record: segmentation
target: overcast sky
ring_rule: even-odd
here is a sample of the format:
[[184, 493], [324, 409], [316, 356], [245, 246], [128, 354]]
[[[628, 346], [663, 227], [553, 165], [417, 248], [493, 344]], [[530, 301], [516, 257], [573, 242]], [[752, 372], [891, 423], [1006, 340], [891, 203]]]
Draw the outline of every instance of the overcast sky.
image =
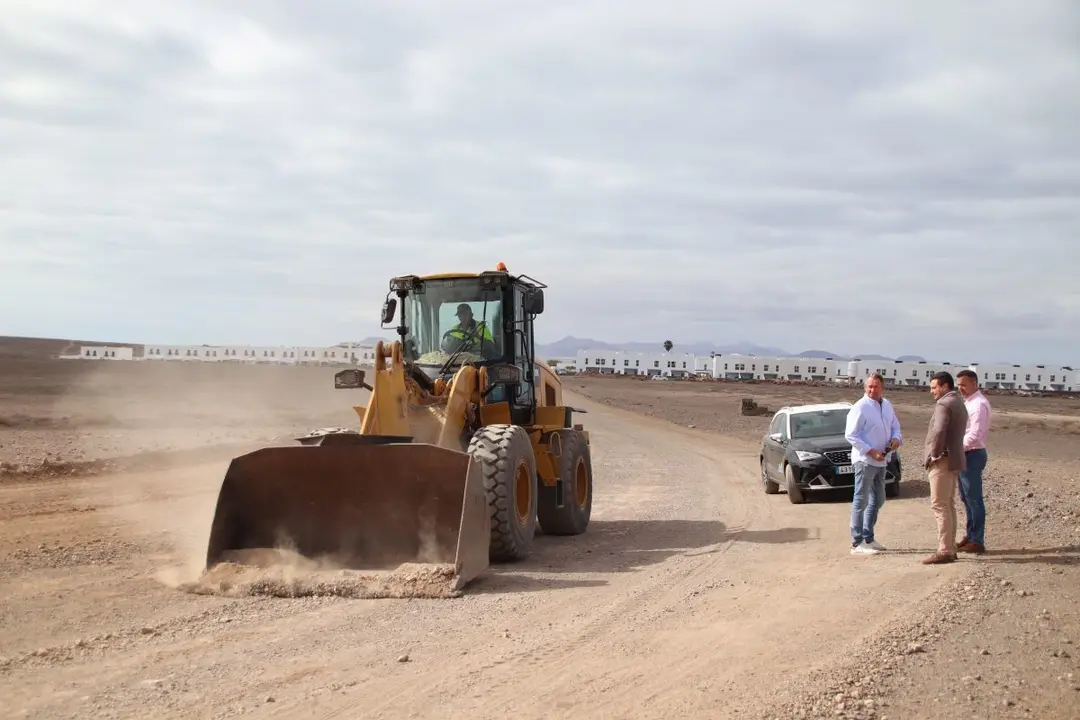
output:
[[379, 309], [392, 274], [492, 268], [499, 260], [550, 285], [537, 332], [541, 343], [569, 334], [609, 341], [750, 341], [792, 349], [920, 354], [936, 360], [1080, 361], [1080, 2], [957, 0], [946, 2], [720, 2], [433, 0], [294, 1], [0, 0], [0, 334], [77, 337], [131, 342], [325, 344], [377, 334]]

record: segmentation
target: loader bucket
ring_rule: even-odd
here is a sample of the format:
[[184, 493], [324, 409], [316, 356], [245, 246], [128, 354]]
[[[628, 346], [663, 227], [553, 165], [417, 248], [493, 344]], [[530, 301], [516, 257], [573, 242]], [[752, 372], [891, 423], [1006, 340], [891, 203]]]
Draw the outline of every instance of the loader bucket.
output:
[[425, 443], [380, 443], [377, 437], [339, 436], [339, 442], [316, 446], [291, 446], [264, 448], [233, 459], [223, 480], [208, 542], [207, 569], [220, 562], [257, 563], [257, 556], [280, 557], [280, 550], [353, 570], [391, 570], [404, 563], [454, 564], [454, 589], [459, 589], [488, 567], [490, 524], [479, 466], [468, 454]]

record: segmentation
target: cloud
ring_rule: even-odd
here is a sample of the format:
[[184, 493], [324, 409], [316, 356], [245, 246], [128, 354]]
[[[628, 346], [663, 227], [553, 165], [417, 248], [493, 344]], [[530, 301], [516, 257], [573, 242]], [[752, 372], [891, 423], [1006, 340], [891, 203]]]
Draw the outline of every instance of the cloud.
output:
[[761, 344], [938, 357], [1080, 362], [1080, 293], [1074, 277], [1080, 265], [1080, 96], [1064, 89], [1080, 85], [1080, 9], [1073, 2], [908, 3], [891, 7], [857, 2], [559, 2], [524, 4], [463, 0], [450, 6], [423, 0], [291, 4], [280, 0], [150, 5], [132, 0], [0, 2], [0, 319], [0, 332], [170, 342], [326, 343], [374, 334], [390, 275], [509, 265], [550, 285], [538, 335], [543, 342], [568, 334], [607, 340], [754, 341]]

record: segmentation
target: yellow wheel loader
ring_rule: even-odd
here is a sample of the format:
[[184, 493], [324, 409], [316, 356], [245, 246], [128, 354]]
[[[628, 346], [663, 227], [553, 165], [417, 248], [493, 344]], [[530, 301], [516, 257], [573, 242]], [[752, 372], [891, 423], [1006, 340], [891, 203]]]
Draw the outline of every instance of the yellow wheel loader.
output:
[[384, 327], [396, 321], [397, 341], [377, 344], [371, 382], [360, 368], [344, 369], [335, 375], [335, 388], [369, 390], [368, 404], [353, 407], [361, 419], [359, 429], [331, 428], [314, 431], [293, 446], [263, 448], [232, 460], [222, 484], [208, 542], [207, 570], [219, 562], [259, 563], [289, 552], [339, 568], [386, 571], [407, 563], [453, 564], [453, 588], [460, 589], [494, 562], [514, 561], [528, 556], [537, 526], [548, 535], [584, 534], [590, 521], [593, 485], [589, 435], [573, 418], [574, 409], [563, 404], [561, 378], [534, 357], [534, 318], [543, 312], [545, 285], [525, 275], [513, 276], [500, 262], [495, 271], [394, 277], [381, 314]]

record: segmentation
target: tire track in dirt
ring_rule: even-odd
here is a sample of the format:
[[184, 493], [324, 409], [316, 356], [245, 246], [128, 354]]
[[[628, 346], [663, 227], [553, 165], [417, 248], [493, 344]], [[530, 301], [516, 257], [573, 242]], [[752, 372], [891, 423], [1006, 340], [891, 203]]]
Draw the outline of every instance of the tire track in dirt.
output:
[[[616, 686], [620, 696], [648, 698], [647, 687], [664, 700], [649, 714], [641, 704], [626, 703], [625, 712], [637, 716], [664, 717], [673, 714], [703, 712], [701, 704], [708, 704], [710, 717], [743, 717], [754, 711], [733, 703], [738, 696], [731, 681], [716, 683], [718, 665], [739, 664], [746, 681], [759, 681], [759, 695], [747, 703], [760, 708], [802, 682], [810, 671], [832, 672], [849, 663], [852, 652], [874, 640], [881, 628], [932, 601], [946, 584], [968, 576], [977, 568], [976, 562], [964, 561], [953, 566], [929, 570], [917, 564], [917, 557], [933, 549], [919, 546], [934, 535], [933, 521], [925, 500], [908, 497], [888, 501], [881, 525], [893, 551], [876, 559], [867, 570], [847, 555], [847, 524], [850, 501], [836, 494], [822, 502], [792, 507], [784, 495], [765, 497], [758, 478], [747, 478], [750, 494], [759, 498], [753, 525], [740, 532], [742, 538], [753, 534], [778, 540], [828, 541], [791, 546], [795, 554], [776, 563], [776, 546], [756, 545], [737, 555], [750, 579], [731, 593], [723, 592], [723, 582], [707, 585], [687, 599], [688, 610], [718, 618], [702, 622], [672, 623], [675, 632], [666, 632], [662, 625], [652, 628], [652, 639], [667, 637], [668, 642], [650, 643], [640, 653], [659, 658], [680, 658], [679, 672], [648, 674], [625, 673]], [[673, 432], [698, 438], [705, 444], [735, 445], [735, 454], [745, 453], [746, 469], [757, 468], [758, 445], [671, 425]], [[698, 687], [698, 698], [672, 702], [672, 683]], [[745, 643], [746, 629], [759, 624], [762, 635], [747, 647]], [[786, 636], [790, 650], [781, 649], [773, 663], [764, 660]], [[863, 621], [846, 628], [845, 613], [855, 613]], [[730, 639], [744, 645], [741, 652], [730, 652]], [[757, 571], [757, 564], [781, 571], [775, 574]], [[808, 520], [826, 527], [800, 528]], [[877, 606], [873, 613], [864, 612], [868, 601]], [[784, 665], [797, 667], [795, 673], [782, 671]], [[611, 704], [604, 711], [618, 713]]]
[[[963, 568], [951, 568], [920, 581], [927, 573], [903, 554], [881, 559], [878, 571], [864, 571], [846, 554], [846, 503], [793, 506], [762, 493], [757, 477], [757, 454], [754, 446], [603, 408], [594, 422], [598, 448], [606, 441], [613, 456], [643, 446], [659, 451], [655, 459], [635, 457], [640, 466], [626, 488], [639, 487], [668, 458], [674, 465], [662, 480], [668, 484], [668, 496], [652, 496], [638, 514], [701, 519], [711, 512], [739, 523], [722, 542], [686, 551], [605, 588], [575, 594], [602, 603], [580, 613], [567, 612], [567, 602], [536, 608], [518, 620], [525, 628], [521, 647], [441, 662], [422, 676], [405, 672], [396, 681], [374, 680], [359, 685], [360, 699], [335, 703], [318, 717], [348, 717], [362, 706], [366, 716], [494, 717], [506, 713], [521, 717], [621, 716], [656, 717], [707, 712], [712, 716], [740, 716], [765, 702], [775, 686], [776, 675], [832, 666], [866, 639], [892, 615], [907, 609], [905, 601], [919, 602]], [[869, 602], [883, 603], [881, 592], [895, 604], [851, 629], [846, 618]], [[472, 632], [456, 637], [456, 647], [492, 645], [484, 632]], [[810, 517], [833, 526], [823, 533], [783, 521]], [[905, 522], [915, 517], [912, 506], [895, 503], [889, 509]], [[835, 611], [809, 621], [802, 613], [825, 606]], [[605, 456], [605, 468], [615, 476], [619, 462]], [[688, 504], [672, 498], [694, 498], [703, 491], [707, 499]], [[437, 654], [445, 660], [453, 652], [445, 645]], [[829, 543], [811, 543], [825, 536]], [[555, 627], [544, 627], [554, 617]]]
[[[593, 441], [597, 495], [594, 506], [594, 521], [627, 514], [642, 520], [658, 517], [673, 521], [686, 518], [703, 522], [726, 522], [715, 542], [703, 546], [694, 538], [682, 538], [673, 532], [670, 542], [682, 548], [667, 561], [633, 573], [633, 577], [612, 584], [616, 586], [587, 592], [606, 594], [604, 607], [591, 607], [589, 613], [519, 649], [481, 660], [456, 661], [424, 676], [424, 696], [439, 698], [452, 697], [483, 684], [482, 705], [468, 709], [469, 713], [497, 707], [527, 714], [529, 707], [514, 707], [521, 700], [521, 677], [532, 678], [530, 692], [554, 691], [567, 685], [582, 669], [574, 660], [578, 648], [603, 645], [615, 626], [621, 633], [650, 623], [641, 613], [660, 614], [681, 603], [715, 573], [737, 541], [746, 525], [754, 520], [758, 505], [750, 498], [745, 467], [749, 452], [730, 453], [738, 446], [721, 441], [715, 449], [702, 445], [694, 434], [681, 437], [670, 424], [646, 419], [575, 398], [572, 403], [598, 416], [589, 425]], [[367, 698], [344, 703], [316, 716], [323, 720], [353, 716], [362, 707], [366, 717], [393, 716], [403, 711], [402, 703], [416, 703], [417, 687], [412, 677], [372, 691], [380, 700]], [[663, 477], [666, 491], [658, 504], [611, 508], [603, 502], [619, 499], [599, 493], [629, 491], [651, 477]], [[566, 542], [568, 552], [580, 552], [589, 546], [589, 533]], [[673, 446], [654, 457], [648, 451], [666, 443]], [[541, 608], [534, 619], [538, 625], [547, 613]], [[441, 712], [456, 716], [445, 706]], [[594, 682], [603, 682], [604, 671]]]
[[647, 644], [657, 633], [657, 626], [665, 623], [665, 617], [678, 615], [689, 599], [715, 587], [723, 565], [733, 559], [730, 554], [760, 518], [760, 503], [753, 502], [745, 464], [752, 456], [752, 452], [733, 443], [719, 443], [724, 449], [709, 448], [696, 433], [677, 433], [671, 425], [661, 422], [643, 422], [635, 417], [638, 427], [649, 427], [674, 437], [680, 435], [690, 444], [679, 446], [680, 455], [700, 458], [702, 468], [712, 466], [718, 469], [713, 475], [692, 472], [689, 467], [681, 488], [691, 496], [696, 491], [707, 490], [710, 506], [720, 497], [739, 506], [739, 526], [727, 528], [728, 534], [723, 543], [688, 550], [677, 558], [667, 571], [656, 570], [648, 583], [635, 588], [611, 611], [599, 617], [584, 634], [558, 647], [550, 646], [542, 658], [525, 660], [527, 666], [538, 666], [548, 687], [547, 697], [521, 703], [520, 692], [510, 687], [501, 697], [491, 692], [485, 699], [497, 706], [504, 704], [513, 712], [527, 712], [538, 705], [551, 707], [568, 715], [574, 715], [576, 703], [560, 697], [564, 689], [581, 683], [581, 666], [572, 661], [582, 648], [599, 643], [603, 649], [595, 653], [599, 657], [623, 658], [627, 665], [611, 662], [593, 666], [602, 669], [595, 677], [587, 679], [581, 694], [617, 692], [619, 697], [604, 708], [609, 713], [633, 713], [642, 702], [656, 699], [673, 681], [671, 674], [659, 672], [659, 680], [642, 682], [639, 651], [633, 649], [633, 642]]

